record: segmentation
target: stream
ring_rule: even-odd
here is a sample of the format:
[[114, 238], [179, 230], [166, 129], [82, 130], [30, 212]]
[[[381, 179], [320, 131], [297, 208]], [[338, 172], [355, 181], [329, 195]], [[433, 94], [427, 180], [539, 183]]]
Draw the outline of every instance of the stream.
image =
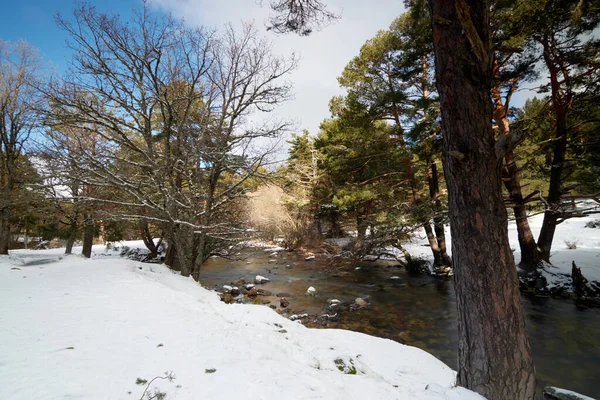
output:
[[[321, 328], [338, 328], [361, 332], [418, 347], [432, 354], [453, 368], [457, 368], [457, 345], [456, 298], [452, 281], [428, 276], [412, 276], [403, 269], [386, 262], [365, 263], [357, 267], [342, 259], [331, 261], [319, 256], [312, 261], [305, 261], [304, 256], [291, 252], [268, 253], [260, 249], [245, 250], [244, 259], [235, 261], [216, 258], [209, 259], [201, 269], [200, 280], [203, 286], [220, 291], [223, 285], [239, 284], [242, 279], [250, 283], [260, 274], [271, 281], [255, 287], [267, 290], [266, 296], [247, 297], [242, 295], [235, 299], [228, 296], [226, 300], [269, 305], [285, 316], [307, 313], [312, 317], [301, 320], [306, 326]], [[550, 385], [572, 390], [592, 397], [600, 395], [600, 380], [597, 375], [600, 364], [600, 342], [597, 335], [600, 331], [600, 308], [580, 308], [572, 301], [522, 295], [522, 300], [533, 350], [539, 387]], [[336, 310], [328, 309], [330, 299], [339, 299], [343, 304]], [[359, 297], [367, 301], [369, 306], [356, 309], [355, 300]], [[286, 308], [281, 307], [279, 294], [284, 293], [290, 305]], [[317, 289], [317, 296], [305, 295], [310, 285]], [[338, 315], [332, 319], [320, 317], [325, 314], [334, 315]]]

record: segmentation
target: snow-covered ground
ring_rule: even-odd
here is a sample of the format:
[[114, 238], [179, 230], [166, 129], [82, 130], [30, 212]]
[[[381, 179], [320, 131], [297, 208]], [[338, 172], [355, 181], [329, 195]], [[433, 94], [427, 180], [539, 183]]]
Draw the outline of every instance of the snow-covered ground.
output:
[[156, 380], [149, 387], [167, 393], [167, 399], [285, 398], [292, 399], [415, 399], [475, 400], [481, 397], [465, 389], [454, 387], [455, 372], [427, 352], [388, 340], [343, 330], [312, 330], [280, 316], [268, 307], [248, 305], [225, 305], [216, 294], [201, 287], [192, 280], [181, 277], [161, 265], [145, 264], [117, 258], [118, 251], [105, 256], [101, 246], [95, 246], [95, 259], [87, 260], [79, 256], [66, 256], [55, 262], [38, 264], [40, 260], [58, 259], [64, 249], [12, 252], [10, 257], [0, 255], [0, 399], [140, 399], [147, 384], [136, 384], [136, 379], [148, 380], [172, 371], [175, 381]]
[[[558, 225], [553, 242], [550, 261], [552, 265], [548, 267], [550, 272], [557, 273], [571, 274], [572, 263], [574, 260], [586, 279], [600, 281], [600, 228], [586, 228], [585, 225], [589, 222], [600, 219], [600, 213], [586, 217], [569, 219]], [[405, 244], [405, 248], [414, 256], [423, 258], [431, 261], [432, 257], [424, 231], [420, 229], [412, 241]], [[520, 258], [520, 252], [515, 221], [509, 221], [509, 238], [511, 247], [514, 251], [515, 260], [518, 264]], [[537, 238], [543, 222], [543, 213], [529, 217], [529, 222], [533, 235]], [[447, 245], [450, 253], [451, 247], [451, 240], [450, 229], [446, 226]], [[590, 208], [598, 206], [596, 202], [587, 202], [580, 205], [580, 207]], [[575, 245], [576, 249], [569, 249], [568, 243]]]

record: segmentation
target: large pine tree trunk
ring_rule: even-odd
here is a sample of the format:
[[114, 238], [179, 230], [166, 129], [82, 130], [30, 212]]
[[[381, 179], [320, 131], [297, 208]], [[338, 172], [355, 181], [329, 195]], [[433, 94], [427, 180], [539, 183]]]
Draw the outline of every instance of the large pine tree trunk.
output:
[[9, 221], [10, 215], [8, 206], [0, 211], [0, 255], [8, 255], [9, 244], [10, 240], [10, 228]]
[[533, 399], [535, 392], [535, 378], [533, 361], [521, 305], [515, 264], [508, 240], [507, 217], [500, 188], [502, 158], [495, 151], [490, 98], [492, 55], [489, 28], [490, 1], [446, 0], [429, 0], [432, 13], [434, 45], [438, 91], [440, 95], [442, 116], [444, 168], [448, 189], [453, 261], [458, 310], [459, 347], [458, 384], [480, 393], [490, 400]]

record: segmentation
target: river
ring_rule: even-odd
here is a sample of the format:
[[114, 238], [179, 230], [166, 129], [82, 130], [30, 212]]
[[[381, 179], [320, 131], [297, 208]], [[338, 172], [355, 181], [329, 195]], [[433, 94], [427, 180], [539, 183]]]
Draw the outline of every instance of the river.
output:
[[[205, 287], [219, 290], [224, 285], [244, 280], [251, 284], [257, 274], [271, 279], [268, 283], [256, 286], [272, 292], [272, 296], [240, 297], [245, 302], [269, 305], [276, 308], [285, 315], [307, 313], [312, 316], [302, 321], [311, 327], [348, 329], [390, 339], [426, 350], [453, 368], [457, 367], [457, 344], [456, 299], [452, 281], [426, 276], [412, 276], [403, 269], [384, 262], [360, 264], [359, 268], [342, 259], [332, 261], [318, 256], [312, 261], [305, 261], [304, 257], [292, 252], [280, 252], [275, 256], [260, 250], [247, 250], [241, 260], [210, 259], [201, 269], [200, 280]], [[580, 308], [572, 301], [522, 295], [522, 299], [535, 361], [539, 387], [550, 385], [561, 387], [594, 397], [600, 395], [600, 381], [597, 374], [600, 363], [600, 342], [596, 336], [600, 331], [600, 308]], [[347, 307], [359, 297], [366, 300], [370, 305], [353, 311]], [[344, 302], [340, 310], [328, 310], [329, 300], [334, 298]], [[276, 294], [288, 293], [289, 306], [283, 309]], [[305, 295], [309, 286], [317, 288], [317, 296]], [[335, 320], [319, 317], [324, 314], [334, 315], [338, 311]]]

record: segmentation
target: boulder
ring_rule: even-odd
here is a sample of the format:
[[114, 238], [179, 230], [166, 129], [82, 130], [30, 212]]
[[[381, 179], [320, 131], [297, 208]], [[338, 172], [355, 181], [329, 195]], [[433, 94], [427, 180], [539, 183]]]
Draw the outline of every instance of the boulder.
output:
[[248, 290], [248, 294], [247, 295], [251, 297], [254, 297], [258, 295], [256, 294], [258, 294], [256, 289], [255, 288], [251, 288], [253, 289]]
[[241, 293], [239, 288], [236, 286], [237, 287], [232, 287], [230, 292], [232, 296], [236, 296], [240, 294]]

